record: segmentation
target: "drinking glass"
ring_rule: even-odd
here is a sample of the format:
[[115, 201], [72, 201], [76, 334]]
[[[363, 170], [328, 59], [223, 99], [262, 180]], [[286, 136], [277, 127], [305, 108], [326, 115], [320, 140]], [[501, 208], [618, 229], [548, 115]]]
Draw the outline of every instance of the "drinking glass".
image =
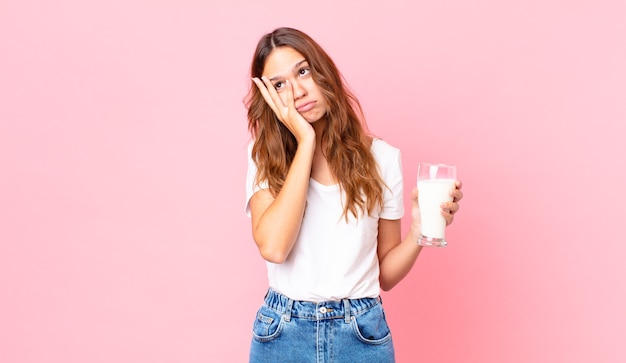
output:
[[418, 202], [421, 216], [421, 234], [418, 239], [418, 245], [425, 246], [445, 247], [447, 243], [445, 236], [446, 221], [441, 214], [441, 203], [448, 202], [454, 200], [450, 193], [455, 187], [456, 177], [456, 167], [453, 165], [425, 163], [419, 163], [418, 168], [417, 185], [419, 196]]

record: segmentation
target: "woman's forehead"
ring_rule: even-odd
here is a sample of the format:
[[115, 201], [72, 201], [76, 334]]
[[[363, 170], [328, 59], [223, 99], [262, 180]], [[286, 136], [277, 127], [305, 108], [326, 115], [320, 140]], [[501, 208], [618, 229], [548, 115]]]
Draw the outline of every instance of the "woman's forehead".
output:
[[306, 60], [304, 56], [293, 48], [284, 46], [282, 47], [278, 47], [272, 50], [272, 51], [266, 60], [263, 75], [271, 78], [291, 73], [296, 68], [304, 61]]

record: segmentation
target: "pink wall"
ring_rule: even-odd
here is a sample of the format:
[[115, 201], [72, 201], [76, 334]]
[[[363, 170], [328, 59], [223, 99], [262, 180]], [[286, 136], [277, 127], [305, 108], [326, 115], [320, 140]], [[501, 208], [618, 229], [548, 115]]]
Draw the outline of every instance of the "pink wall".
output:
[[313, 3], [285, 1], [89, 1], [58, 1], [2, 1], [0, 11], [0, 361], [13, 363], [134, 362], [240, 362], [246, 359], [252, 319], [266, 287], [264, 265], [251, 242], [248, 219], [243, 215], [246, 121], [242, 101], [248, 87], [248, 65], [258, 37], [280, 25], [294, 26], [311, 34], [331, 53], [365, 106], [371, 130], [402, 149], [408, 193], [420, 160], [457, 163], [465, 188], [462, 211], [448, 233], [451, 245], [443, 250], [425, 250], [410, 276], [384, 298], [400, 362], [625, 362], [626, 313], [623, 219], [626, 201], [623, 140], [626, 135], [626, 5], [625, 1], [383, 1], [383, 5], [321, 0]]

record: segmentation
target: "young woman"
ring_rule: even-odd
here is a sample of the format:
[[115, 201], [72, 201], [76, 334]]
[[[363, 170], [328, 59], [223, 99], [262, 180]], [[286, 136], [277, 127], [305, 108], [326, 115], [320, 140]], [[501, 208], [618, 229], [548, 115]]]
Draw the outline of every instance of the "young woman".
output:
[[[295, 29], [279, 28], [261, 38], [254, 54], [251, 69], [253, 83], [247, 102], [249, 126], [253, 139], [250, 145], [247, 178], [246, 213], [251, 217], [253, 237], [261, 255], [267, 262], [269, 289], [255, 319], [249, 362], [377, 362], [394, 362], [394, 349], [379, 295], [380, 289], [389, 290], [408, 274], [421, 250], [417, 240], [421, 230], [417, 190], [412, 190], [411, 225], [405, 237], [401, 237], [401, 218], [403, 214], [403, 184], [400, 151], [384, 141], [368, 135], [359, 103], [346, 86], [335, 64], [323, 49], [307, 35]], [[442, 204], [442, 214], [449, 225], [459, 208], [458, 201], [462, 198], [461, 183], [457, 181], [453, 202]]]

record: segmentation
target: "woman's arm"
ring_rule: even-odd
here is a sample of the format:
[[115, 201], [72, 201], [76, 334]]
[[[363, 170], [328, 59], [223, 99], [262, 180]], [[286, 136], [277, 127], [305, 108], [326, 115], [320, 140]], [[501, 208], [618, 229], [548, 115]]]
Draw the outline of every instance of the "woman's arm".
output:
[[[411, 195], [412, 204], [411, 211], [411, 226], [406, 236], [401, 240], [401, 220], [392, 220], [380, 219], [378, 231], [378, 255], [380, 267], [380, 286], [385, 291], [390, 290], [408, 274], [422, 249], [423, 248], [416, 243], [421, 232], [421, 220], [418, 202], [418, 193], [417, 189], [413, 189]], [[463, 194], [461, 191], [461, 182], [457, 181], [455, 190], [451, 192], [453, 197], [453, 202], [444, 203], [442, 206], [442, 213], [448, 225], [453, 221], [454, 215], [459, 209], [458, 201], [462, 200]]]
[[419, 231], [415, 231], [411, 229], [403, 240], [401, 240], [401, 220], [393, 220], [379, 219], [378, 249], [378, 254], [380, 266], [380, 275], [379, 277], [381, 289], [385, 291], [390, 290], [406, 276], [414, 264], [422, 248], [416, 243], [419, 236]]
[[275, 263], [282, 263], [290, 253], [299, 232], [304, 212], [316, 140], [315, 132], [312, 127], [296, 110], [291, 82], [285, 81], [285, 91], [282, 98], [278, 94], [267, 77], [253, 79], [265, 100], [275, 113], [279, 120], [287, 127], [297, 140], [298, 146], [281, 190], [275, 198], [267, 189], [256, 192], [251, 198], [249, 203], [251, 212], [252, 230], [253, 237], [262, 256], [265, 260]]
[[286, 259], [292, 248], [299, 232], [303, 216], [310, 177], [315, 141], [298, 143], [298, 148], [282, 188], [275, 199], [267, 188], [256, 192], [250, 199], [250, 204], [253, 237], [262, 256], [265, 260], [275, 263], [282, 263]]

